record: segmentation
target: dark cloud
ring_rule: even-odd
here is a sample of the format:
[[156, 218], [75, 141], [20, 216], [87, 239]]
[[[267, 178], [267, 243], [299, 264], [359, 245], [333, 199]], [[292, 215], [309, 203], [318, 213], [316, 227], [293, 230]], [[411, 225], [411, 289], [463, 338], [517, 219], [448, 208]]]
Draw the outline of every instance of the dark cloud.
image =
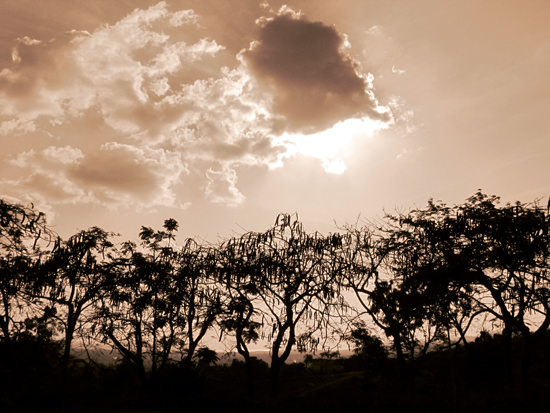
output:
[[188, 171], [179, 154], [161, 149], [141, 148], [114, 142], [110, 142], [101, 146], [100, 150], [84, 155], [80, 149], [69, 146], [61, 147], [49, 147], [41, 151], [31, 150], [20, 154], [9, 163], [31, 172], [27, 177], [12, 181], [0, 180], [0, 188], [2, 183], [13, 188], [18, 187], [38, 198], [45, 197], [59, 203], [97, 203], [112, 207], [135, 205], [139, 207], [168, 206], [184, 206], [177, 199], [172, 189], [174, 185], [180, 183], [180, 177]]
[[312, 22], [290, 11], [286, 11], [271, 19], [265, 19], [260, 22], [259, 39], [244, 54], [250, 67], [256, 76], [274, 89], [275, 95], [275, 110], [286, 117], [289, 123], [288, 127], [293, 131], [314, 132], [327, 128], [344, 119], [368, 116], [372, 118], [388, 120], [388, 114], [377, 111], [378, 105], [365, 78], [357, 74], [357, 63], [342, 51], [343, 39], [336, 29], [319, 22]]
[[174, 198], [171, 188], [179, 179], [186, 169], [182, 163], [179, 155], [162, 150], [142, 149], [132, 146], [114, 143], [109, 143], [102, 146], [101, 150], [87, 155], [78, 162], [71, 165], [67, 172], [67, 177], [81, 187], [92, 190], [97, 199], [109, 202], [113, 199], [143, 202], [144, 203], [154, 203], [158, 205], [170, 205], [174, 203]]
[[139, 163], [136, 158], [131, 152], [118, 150], [104, 150], [100, 152], [89, 154], [79, 163], [69, 170], [69, 176], [76, 181], [82, 183], [91, 188], [108, 188], [112, 190], [137, 193], [148, 193], [152, 191], [156, 183], [155, 175], [144, 166], [143, 163]]

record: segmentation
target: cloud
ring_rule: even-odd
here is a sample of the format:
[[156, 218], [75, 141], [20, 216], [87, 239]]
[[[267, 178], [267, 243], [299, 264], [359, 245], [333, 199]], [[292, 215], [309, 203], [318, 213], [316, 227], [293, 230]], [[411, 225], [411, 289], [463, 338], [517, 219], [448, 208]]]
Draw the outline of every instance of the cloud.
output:
[[237, 180], [238, 180], [236, 171], [225, 166], [221, 171], [215, 171], [210, 168], [207, 172], [207, 176], [208, 182], [205, 188], [205, 196], [214, 203], [222, 203], [231, 206], [236, 206], [244, 201], [245, 198], [236, 187]]
[[414, 122], [414, 111], [410, 110], [406, 110], [406, 101], [398, 96], [392, 96], [388, 104], [391, 107], [395, 117], [395, 122], [394, 127], [395, 131], [404, 136], [413, 135], [424, 125]]
[[176, 206], [176, 195], [171, 188], [180, 182], [182, 175], [188, 172], [179, 154], [161, 149], [141, 148], [112, 142], [102, 146], [98, 152], [89, 155], [76, 165], [69, 169], [68, 175], [75, 182], [93, 192], [97, 199], [104, 202], [117, 204], [129, 202], [146, 206]]
[[[166, 113], [155, 108], [159, 98], [169, 93], [174, 85], [182, 84], [182, 76], [206, 56], [212, 56], [224, 48], [212, 40], [203, 38], [192, 44], [188, 44], [184, 41], [174, 41], [168, 33], [185, 24], [194, 24], [198, 18], [192, 10], [185, 10], [173, 13], [169, 12], [164, 1], [146, 10], [136, 10], [112, 26], [103, 26], [88, 37], [81, 37], [75, 40], [77, 45], [72, 54], [83, 83], [89, 85], [87, 105], [98, 104], [107, 124], [121, 132], [131, 134], [150, 129], [154, 133], [168, 121]], [[76, 108], [80, 104], [73, 98], [71, 102]]]
[[169, 139], [170, 143], [180, 150], [186, 158], [206, 160], [217, 162], [223, 165], [265, 165], [272, 166], [278, 163], [284, 148], [274, 142], [273, 130], [278, 118], [271, 113], [272, 99], [258, 88], [242, 59], [241, 64], [233, 70], [222, 69], [222, 77], [217, 79], [199, 80], [191, 84], [183, 86], [181, 92], [166, 98], [163, 105], [185, 108], [173, 126]]
[[396, 159], [400, 159], [401, 160], [409, 158], [417, 154], [421, 153], [426, 149], [422, 146], [418, 146], [420, 147], [412, 148], [403, 148], [400, 153], [396, 156]]
[[14, 135], [28, 133], [36, 131], [36, 126], [33, 121], [21, 117], [19, 118], [13, 119], [6, 121], [0, 122], [0, 135], [6, 135], [10, 134]]
[[[56, 139], [54, 146], [42, 151], [31, 150], [12, 156], [10, 164], [24, 175], [19, 179], [2, 181], [2, 186], [11, 188], [14, 195], [30, 194], [38, 199], [48, 198], [54, 203], [97, 203], [111, 208], [168, 206], [181, 207], [176, 195], [186, 183], [185, 177], [189, 170], [203, 178], [198, 186], [211, 202], [238, 205], [246, 199], [237, 187], [237, 170], [242, 166], [278, 168], [292, 155], [315, 156], [328, 173], [343, 173], [346, 167], [342, 149], [353, 134], [368, 134], [392, 124], [391, 108], [379, 105], [372, 90], [373, 76], [367, 73], [346, 53], [347, 39], [333, 27], [312, 21], [284, 6], [273, 17], [259, 19], [257, 41], [237, 55], [237, 64], [232, 68], [216, 66], [216, 56], [224, 47], [197, 30], [201, 18], [192, 10], [169, 11], [165, 1], [143, 10], [137, 9], [112, 25], [103, 25], [92, 31], [71, 30], [51, 39], [18, 38], [10, 66], [0, 70], [0, 139], [18, 139], [20, 135], [41, 133], [41, 139]], [[77, 127], [86, 128], [85, 142]]]
[[173, 84], [179, 85], [179, 77], [205, 56], [212, 56], [224, 47], [209, 39], [201, 39], [193, 44], [172, 40], [173, 35], [183, 25], [196, 23], [198, 17], [191, 9], [170, 13], [164, 1], [145, 10], [137, 9], [113, 25], [103, 25], [91, 33], [85, 31], [71, 30], [48, 42], [26, 38], [18, 39], [13, 54], [13, 65], [0, 71], [0, 104], [3, 108], [2, 114], [34, 120], [41, 116], [50, 116], [59, 119], [80, 115], [89, 108], [98, 107], [108, 125], [124, 133], [135, 133], [153, 124], [165, 121], [162, 114], [157, 114], [153, 108], [155, 99], [167, 93]]
[[64, 203], [85, 202], [90, 200], [84, 189], [80, 188], [66, 176], [66, 172], [70, 166], [79, 162], [84, 156], [80, 150], [69, 146], [61, 147], [55, 147], [51, 146], [41, 151], [30, 150], [19, 154], [16, 158], [9, 161], [9, 163], [30, 172], [27, 176], [16, 181], [2, 181], [4, 187], [17, 187], [20, 192], [33, 195], [33, 198], [42, 199], [46, 198], [55, 203]]
[[394, 65], [393, 65], [391, 70], [393, 74], [394, 73], [400, 75], [404, 74], [407, 71], [399, 69]]
[[111, 208], [132, 205], [146, 209], [157, 206], [179, 206], [173, 188], [188, 171], [179, 154], [159, 149], [143, 149], [113, 142], [103, 145], [99, 151], [84, 155], [79, 149], [68, 146], [62, 147], [49, 147], [41, 151], [30, 150], [21, 154], [9, 163], [31, 171], [28, 176], [17, 181], [3, 181], [4, 185], [17, 187], [35, 195], [39, 198], [45, 196], [55, 203], [73, 203], [84, 202], [100, 204]]
[[[115, 24], [102, 26], [91, 33], [74, 30], [69, 32], [62, 48], [54, 41], [45, 44], [24, 40], [34, 47], [50, 47], [49, 53], [38, 53], [31, 59], [22, 54], [20, 64], [4, 71], [2, 76], [15, 85], [23, 78], [36, 78], [27, 94], [8, 95], [4, 89], [4, 100], [10, 109], [2, 113], [13, 117], [0, 124], [0, 133], [12, 136], [72, 123], [73, 118], [87, 117], [90, 112], [99, 114], [102, 120], [117, 133], [118, 147], [113, 141], [98, 152], [87, 153], [75, 167], [63, 171], [52, 182], [68, 179], [84, 191], [71, 202], [91, 196], [98, 202], [118, 206], [117, 193], [124, 198], [131, 192], [144, 202], [154, 182], [158, 187], [157, 175], [148, 173], [155, 169], [155, 163], [139, 162], [145, 154], [172, 153], [177, 155], [181, 164], [207, 161], [214, 170], [228, 171], [239, 165], [276, 165], [284, 147], [274, 145], [272, 132], [277, 118], [271, 114], [272, 98], [261, 91], [241, 57], [236, 69], [218, 68], [218, 76], [205, 79], [189, 78], [189, 71], [200, 71], [202, 59], [213, 56], [224, 47], [205, 37], [191, 43], [182, 40], [181, 26], [197, 24], [198, 16], [191, 10], [169, 12], [164, 1], [145, 10], [137, 9]], [[40, 80], [49, 72], [43, 61], [45, 54], [61, 64], [63, 81], [51, 86]], [[164, 200], [156, 202], [170, 204], [172, 194], [167, 188], [177, 184], [172, 181], [164, 187]], [[214, 185], [209, 185], [209, 199], [229, 199], [232, 204], [237, 197], [214, 197]], [[53, 168], [47, 171], [33, 171], [35, 178], [52, 175]], [[30, 181], [26, 181], [25, 189], [41, 190], [39, 186]], [[203, 179], [208, 183], [213, 175], [203, 170]], [[224, 182], [233, 182], [233, 178], [226, 178]], [[71, 146], [81, 146], [76, 141]], [[97, 117], [90, 120], [97, 124]], [[55, 199], [64, 198], [61, 193]]]
[[383, 30], [381, 26], [375, 25], [374, 25], [364, 33], [375, 36], [380, 36], [383, 34]]
[[66, 58], [66, 54], [71, 47], [70, 42], [73, 36], [69, 34], [63, 34], [57, 39], [52, 39], [48, 41], [42, 41], [25, 37], [16, 39], [16, 43], [12, 50], [12, 65], [0, 69], [0, 99], [3, 114], [17, 114], [22, 110], [28, 115], [29, 109], [36, 108], [42, 103], [36, 104], [36, 98], [40, 88], [57, 88], [64, 80], [65, 76], [70, 70], [70, 63]]
[[16, 159], [10, 161], [11, 164], [21, 167], [31, 167], [38, 172], [43, 172], [51, 168], [52, 164], [63, 164], [65, 165], [74, 163], [84, 156], [80, 150], [69, 146], [61, 147], [55, 147], [51, 146], [39, 152], [31, 149], [30, 151], [21, 153]]
[[388, 109], [380, 106], [375, 98], [371, 88], [372, 77], [360, 73], [359, 65], [344, 51], [345, 39], [335, 28], [319, 22], [313, 22], [287, 8], [282, 8], [276, 17], [259, 19], [260, 28], [258, 38], [244, 54], [247, 61], [254, 74], [273, 90], [275, 102], [274, 110], [285, 117], [288, 123], [287, 130], [293, 132], [311, 133], [326, 129], [345, 119], [368, 117], [372, 119], [391, 120], [391, 114]]

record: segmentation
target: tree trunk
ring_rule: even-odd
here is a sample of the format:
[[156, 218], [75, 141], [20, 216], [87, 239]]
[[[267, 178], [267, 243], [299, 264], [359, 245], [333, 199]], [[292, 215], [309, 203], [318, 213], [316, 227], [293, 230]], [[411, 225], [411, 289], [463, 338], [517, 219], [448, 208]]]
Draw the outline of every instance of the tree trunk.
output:
[[146, 373], [145, 369], [141, 355], [141, 351], [137, 351], [136, 354], [133, 353], [126, 348], [119, 342], [111, 331], [107, 331], [106, 334], [111, 340], [124, 357], [133, 362], [137, 369], [138, 374], [141, 384], [142, 388], [145, 389], [148, 387], [148, 382]]
[[522, 359], [521, 372], [521, 382], [522, 390], [528, 390], [530, 383], [530, 362], [533, 345], [534, 344], [528, 337], [524, 338]]
[[67, 326], [65, 336], [64, 351], [62, 359], [61, 368], [61, 390], [65, 391], [66, 382], [67, 382], [69, 362], [70, 362], [70, 355], [71, 347], [76, 327], [76, 323], [78, 316], [73, 310], [70, 306], [68, 315]]
[[401, 340], [399, 336], [394, 336], [394, 347], [395, 347], [398, 364], [399, 374], [399, 379], [401, 391], [404, 393], [406, 393], [408, 389], [408, 375], [405, 357], [404, 357]]
[[280, 388], [279, 377], [280, 369], [282, 364], [278, 360], [276, 363], [272, 362], [272, 364], [270, 370], [271, 392], [271, 397], [275, 399], [279, 397], [280, 393]]
[[68, 370], [70, 359], [70, 355], [71, 345], [73, 338], [74, 330], [72, 329], [68, 326], [65, 336], [65, 344], [64, 351], [62, 359], [61, 368], [61, 388], [64, 392], [66, 384], [68, 375]]
[[252, 360], [251, 359], [250, 354], [243, 340], [238, 336], [237, 339], [238, 344], [237, 349], [238, 353], [243, 356], [245, 364], [245, 369], [247, 377], [247, 391], [250, 396], [253, 396], [255, 391], [254, 387], [253, 372]]
[[504, 357], [506, 380], [507, 384], [510, 388], [514, 388], [513, 366], [512, 353], [512, 330], [506, 326], [503, 330], [504, 350]]
[[[467, 396], [469, 396], [471, 392], [472, 370], [471, 361], [470, 346], [467, 341], [466, 338], [465, 334], [461, 331], [460, 332], [462, 341], [464, 346], [466, 357], [466, 392]], [[457, 349], [459, 347], [457, 344]], [[458, 344], [460, 344], [460, 340], [459, 342]]]

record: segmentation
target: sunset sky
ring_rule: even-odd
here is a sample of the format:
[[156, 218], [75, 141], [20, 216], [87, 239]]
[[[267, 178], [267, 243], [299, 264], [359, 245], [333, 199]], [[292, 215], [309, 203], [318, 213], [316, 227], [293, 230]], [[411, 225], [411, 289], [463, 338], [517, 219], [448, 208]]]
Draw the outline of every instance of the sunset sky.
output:
[[47, 214], [50, 225], [65, 238], [92, 225], [123, 234], [123, 239], [135, 239], [142, 225], [159, 228], [167, 217], [180, 222], [179, 237], [197, 236], [211, 241], [247, 230], [266, 231], [280, 212], [297, 212], [309, 231], [337, 232], [336, 224], [354, 223], [359, 215], [367, 220], [390, 212], [425, 205], [429, 197], [451, 204], [461, 203], [480, 188], [487, 194], [501, 195], [503, 201], [546, 201], [550, 191], [550, 2], [546, 0], [509, 1], [497, 0], [299, 0], [293, 1], [223, 0], [116, 0], [2, 0], [0, 8], [0, 197], [10, 201], [31, 202]]

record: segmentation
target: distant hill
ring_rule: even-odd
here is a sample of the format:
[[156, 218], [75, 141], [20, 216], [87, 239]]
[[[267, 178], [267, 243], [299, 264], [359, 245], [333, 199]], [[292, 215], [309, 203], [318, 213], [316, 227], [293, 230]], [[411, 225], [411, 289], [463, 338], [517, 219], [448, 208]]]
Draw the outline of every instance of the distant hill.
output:
[[[83, 347], [76, 347], [72, 349], [72, 355], [77, 358], [82, 359], [88, 359], [88, 354], [98, 364], [110, 365], [115, 363], [122, 358], [121, 353], [105, 345], [98, 345], [88, 349], [88, 353]], [[220, 360], [219, 365], [231, 364], [233, 359], [243, 360], [243, 357], [235, 351], [231, 353], [217, 353]], [[271, 357], [268, 350], [258, 350], [250, 352], [252, 356], [262, 360], [269, 364], [271, 363]], [[287, 361], [287, 364], [303, 362], [306, 353], [301, 353], [296, 351], [292, 351]], [[348, 350], [340, 350], [340, 356], [346, 358], [353, 354], [353, 352]], [[173, 353], [171, 358], [175, 360], [180, 360], [180, 353]], [[314, 358], [319, 358], [319, 351], [317, 354], [313, 354]]]

